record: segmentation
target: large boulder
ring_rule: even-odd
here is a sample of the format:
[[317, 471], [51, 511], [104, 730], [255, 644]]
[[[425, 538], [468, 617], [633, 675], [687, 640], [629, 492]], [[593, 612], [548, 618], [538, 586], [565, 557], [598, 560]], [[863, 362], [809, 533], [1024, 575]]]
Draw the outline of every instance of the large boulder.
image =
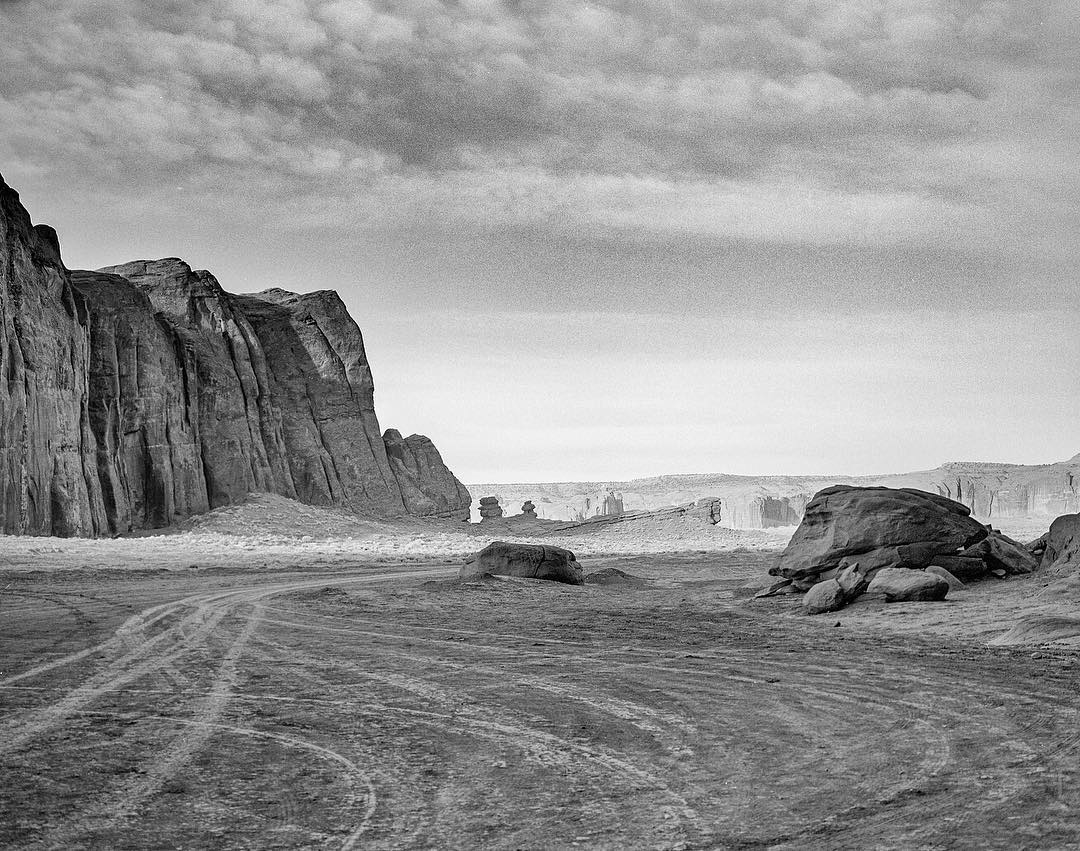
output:
[[552, 546], [502, 542], [497, 541], [490, 544], [481, 551], [467, 560], [460, 570], [461, 579], [487, 575], [498, 575], [548, 580], [577, 585], [584, 584], [582, 571], [574, 553], [569, 550]]
[[886, 602], [936, 601], [944, 600], [949, 590], [949, 583], [943, 578], [937, 575], [918, 570], [912, 570], [901, 568], [884, 568], [879, 570], [871, 581], [865, 593], [869, 596], [882, 595]]
[[821, 614], [839, 610], [845, 606], [847, 601], [844, 590], [837, 579], [830, 579], [813, 585], [802, 599], [802, 607], [807, 614]]
[[1030, 573], [1038, 567], [1038, 563], [1032, 554], [1014, 541], [992, 530], [985, 538], [963, 551], [959, 556], [980, 558], [991, 571], [1000, 570], [1008, 574], [1023, 574]]
[[1055, 567], [1080, 566], [1080, 514], [1069, 514], [1061, 516], [1054, 520], [1046, 537], [1046, 541], [1041, 563], [1044, 567]]
[[863, 594], [869, 585], [870, 578], [857, 562], [850, 564], [844, 562], [838, 568], [828, 571], [829, 576], [809, 587], [802, 602], [804, 610], [807, 614], [819, 614], [839, 610]]
[[964, 588], [964, 583], [946, 569], [938, 565], [932, 565], [924, 569], [926, 573], [935, 575], [943, 579], [948, 583], [950, 591], [957, 591]]
[[811, 579], [837, 567], [843, 559], [857, 560], [867, 574], [885, 567], [925, 568], [939, 556], [951, 555], [984, 539], [988, 534], [987, 528], [972, 518], [966, 506], [938, 495], [912, 489], [836, 486], [818, 492], [807, 506], [803, 520], [771, 574], [798, 580]]
[[980, 579], [985, 577], [989, 569], [985, 561], [979, 557], [954, 555], [956, 556], [935, 556], [933, 563], [946, 570], [958, 579], [966, 582]]

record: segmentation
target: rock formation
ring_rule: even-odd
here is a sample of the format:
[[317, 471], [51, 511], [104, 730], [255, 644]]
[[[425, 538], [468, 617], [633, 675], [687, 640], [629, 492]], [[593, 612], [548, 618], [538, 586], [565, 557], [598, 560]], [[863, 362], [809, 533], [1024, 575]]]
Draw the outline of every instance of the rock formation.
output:
[[499, 504], [498, 498], [493, 496], [488, 496], [480, 499], [480, 509], [481, 521], [499, 518], [503, 516], [503, 510]]
[[374, 409], [373, 385], [360, 331], [335, 292], [295, 294], [276, 289], [242, 297], [225, 292], [211, 273], [193, 270], [180, 259], [137, 261], [95, 272], [67, 272], [52, 230], [32, 225], [16, 194], [0, 181], [0, 365], [7, 380], [0, 388], [0, 502], [4, 532], [71, 535], [91, 535], [158, 527], [260, 491], [381, 516], [405, 514], [467, 517], [470, 498], [427, 437], [381, 431]]
[[469, 558], [460, 570], [460, 577], [467, 578], [488, 575], [499, 575], [548, 580], [577, 585], [584, 584], [582, 570], [576, 559], [575, 554], [569, 550], [552, 546], [511, 543], [497, 541], [490, 544], [477, 554]]
[[864, 593], [882, 595], [889, 601], [943, 600], [949, 589], [963, 587], [957, 578], [979, 578], [990, 572], [999, 577], [1030, 572], [1038, 566], [1032, 554], [1018, 543], [974, 520], [965, 506], [935, 494], [909, 489], [834, 487], [819, 492], [809, 504], [803, 520], [770, 575], [784, 577], [756, 594], [761, 598], [795, 590], [806, 592], [803, 609], [811, 613], [834, 611]]
[[888, 602], [911, 602], [944, 600], [950, 588], [948, 581], [942, 577], [924, 570], [910, 570], [899, 568], [883, 568], [877, 571], [866, 590], [868, 596], [880, 595]]
[[529, 519], [537, 519], [537, 516], [534, 503], [530, 500], [523, 503], [521, 508], [522, 516]]
[[6, 534], [49, 534], [70, 535], [102, 529], [105, 523], [95, 464], [96, 453], [88, 415], [88, 366], [90, 359], [90, 338], [84, 301], [74, 288], [62, 263], [55, 231], [43, 225], [33, 226], [16, 193], [0, 179], [0, 376], [0, 528]]
[[951, 555], [984, 539], [988, 534], [986, 527], [971, 518], [966, 507], [936, 495], [915, 490], [837, 486], [820, 491], [810, 503], [803, 519], [777, 564], [769, 573], [795, 580], [812, 579], [839, 566], [843, 559], [857, 560], [865, 572], [883, 567], [923, 568], [934, 562], [936, 556]]
[[427, 436], [415, 434], [403, 438], [398, 430], [388, 429], [383, 435], [383, 441], [394, 476], [401, 488], [406, 507], [413, 514], [424, 515], [433, 514], [467, 521], [469, 516], [470, 493], [446, 466], [432, 441]]
[[1068, 514], [1055, 519], [1045, 537], [1041, 564], [1045, 567], [1080, 567], [1080, 514]]

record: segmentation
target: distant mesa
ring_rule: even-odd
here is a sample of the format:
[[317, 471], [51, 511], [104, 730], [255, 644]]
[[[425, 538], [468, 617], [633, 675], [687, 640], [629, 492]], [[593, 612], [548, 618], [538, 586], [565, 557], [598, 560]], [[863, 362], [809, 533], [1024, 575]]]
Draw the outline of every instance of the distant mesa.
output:
[[680, 474], [630, 480], [601, 482], [489, 483], [468, 486], [473, 493], [498, 493], [505, 504], [532, 499], [541, 518], [577, 522], [602, 515], [656, 510], [710, 498], [720, 501], [721, 526], [736, 529], [755, 529], [798, 526], [814, 493], [832, 485], [906, 487], [931, 492], [961, 503], [981, 522], [1032, 520], [1048, 522], [1063, 514], [1080, 512], [1080, 455], [1067, 461], [1034, 466], [976, 462], [953, 462], [928, 471], [874, 476], [745, 476], [725, 474]]
[[195, 270], [178, 258], [135, 261], [95, 271], [69, 271], [61, 260], [59, 242], [51, 227], [33, 226], [15, 191], [0, 180], [0, 332], [0, 435], [0, 530], [9, 534], [99, 535], [162, 527], [261, 491], [374, 516], [432, 515], [467, 519], [471, 498], [427, 437], [381, 430], [374, 408], [372, 378], [360, 330], [335, 292], [296, 294], [274, 288], [246, 296], [227, 293], [210, 272]]

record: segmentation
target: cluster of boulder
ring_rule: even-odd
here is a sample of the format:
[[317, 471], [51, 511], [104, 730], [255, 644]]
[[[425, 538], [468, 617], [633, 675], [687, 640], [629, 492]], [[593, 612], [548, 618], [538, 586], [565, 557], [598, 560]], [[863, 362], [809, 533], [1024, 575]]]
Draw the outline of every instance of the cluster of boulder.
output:
[[572, 550], [552, 546], [515, 543], [496, 541], [465, 561], [459, 572], [460, 578], [467, 579], [491, 575], [547, 580], [576, 585], [584, 584], [583, 573]]
[[810, 613], [835, 611], [864, 594], [879, 595], [889, 602], [944, 599], [951, 588], [962, 587], [962, 582], [986, 577], [1029, 573], [1039, 565], [1032, 551], [971, 517], [967, 506], [936, 494], [912, 489], [836, 486], [818, 492], [807, 506], [804, 518], [775, 567], [769, 573], [779, 579], [758, 595], [805, 592], [804, 607]]
[[479, 512], [481, 516], [481, 523], [485, 520], [501, 518], [503, 515], [503, 510], [499, 504], [497, 497], [492, 496], [482, 497], [479, 501]]

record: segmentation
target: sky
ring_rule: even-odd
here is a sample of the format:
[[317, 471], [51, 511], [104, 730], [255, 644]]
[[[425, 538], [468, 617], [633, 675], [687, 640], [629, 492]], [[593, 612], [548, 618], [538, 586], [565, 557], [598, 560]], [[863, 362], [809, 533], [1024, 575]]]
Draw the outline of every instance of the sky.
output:
[[382, 426], [431, 435], [452, 469], [466, 482], [613, 480], [675, 472], [868, 474], [923, 469], [954, 459], [1046, 463], [1080, 453], [1080, 167], [1080, 8], [1070, 0], [609, 0], [331, 0], [0, 0], [0, 171], [38, 221], [57, 227], [68, 267], [93, 268], [139, 258], [180, 256], [233, 291], [336, 289], [364, 331]]

